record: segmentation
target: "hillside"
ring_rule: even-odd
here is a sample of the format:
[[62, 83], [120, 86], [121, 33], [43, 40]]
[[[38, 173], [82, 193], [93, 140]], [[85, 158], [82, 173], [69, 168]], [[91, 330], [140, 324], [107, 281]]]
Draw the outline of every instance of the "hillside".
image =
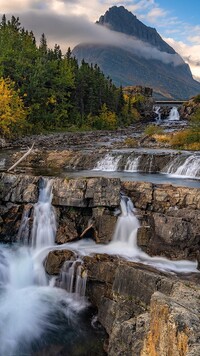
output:
[[130, 12], [122, 6], [118, 7], [114, 6], [107, 11], [103, 17], [102, 15], [96, 23], [100, 26], [104, 26], [121, 35], [129, 35], [130, 46], [126, 46], [122, 43], [118, 45], [102, 44], [80, 44], [73, 49], [73, 53], [80, 62], [83, 58], [88, 63], [97, 63], [105, 74], [111, 77], [114, 83], [118, 86], [136, 85], [149, 86], [153, 88], [155, 98], [163, 98], [186, 99], [200, 92], [200, 83], [194, 80], [189, 67], [175, 51], [161, 37], [156, 30], [145, 25], [140, 21]]

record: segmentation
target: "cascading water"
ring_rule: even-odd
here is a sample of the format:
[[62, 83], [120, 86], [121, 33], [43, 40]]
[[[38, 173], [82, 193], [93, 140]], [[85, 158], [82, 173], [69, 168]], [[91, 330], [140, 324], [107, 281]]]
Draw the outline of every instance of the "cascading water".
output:
[[[51, 188], [51, 182], [44, 182], [44, 186], [40, 190], [39, 200], [35, 207], [33, 235], [34, 242], [33, 246], [14, 246], [9, 248], [2, 245], [0, 251], [0, 355], [13, 356], [31, 355], [35, 352], [42, 349], [53, 342], [57, 345], [59, 337], [64, 339], [68, 349], [69, 354], [73, 355], [73, 345], [77, 343], [78, 338], [83, 341], [81, 334], [81, 328], [78, 313], [88, 305], [82, 298], [81, 302], [71, 294], [60, 288], [54, 288], [48, 285], [48, 280], [45, 275], [43, 261], [54, 241], [56, 225], [54, 212], [51, 207], [51, 201], [52, 197]], [[77, 287], [75, 292], [78, 292], [78, 278], [76, 278]], [[78, 272], [78, 277], [81, 277], [80, 268]]]
[[95, 168], [92, 170], [109, 171], [117, 171], [118, 169], [118, 164], [121, 158], [121, 155], [117, 156], [113, 156], [113, 155], [108, 154], [100, 160], [97, 164]]
[[180, 120], [180, 116], [177, 108], [175, 107], [174, 106], [171, 110], [169, 115], [168, 118], [169, 121], [175, 121]]
[[140, 162], [141, 156], [139, 156], [137, 157], [133, 159], [132, 159], [129, 157], [128, 157], [125, 167], [124, 171], [127, 172], [138, 172], [139, 168], [139, 164]]
[[87, 274], [82, 268], [82, 259], [78, 259], [74, 261], [66, 261], [64, 264], [60, 273], [60, 276], [57, 283], [58, 283], [60, 287], [65, 289], [66, 290], [70, 293], [74, 293], [75, 298], [78, 298], [86, 296], [85, 295], [86, 288]]
[[[34, 211], [34, 218], [32, 234], [32, 245], [37, 248], [40, 248], [54, 245], [56, 230], [56, 221], [55, 217], [54, 210], [51, 204], [52, 198], [52, 191], [51, 187], [52, 183], [50, 179], [46, 184], [46, 186], [40, 188], [40, 193], [38, 202], [35, 206]], [[43, 180], [41, 184], [45, 184]]]
[[104, 253], [112, 255], [117, 255], [122, 257], [130, 261], [139, 262], [148, 265], [154, 266], [154, 267], [163, 271], [184, 273], [185, 272], [198, 272], [197, 267], [197, 262], [193, 262], [185, 260], [176, 261], [172, 261], [166, 258], [156, 256], [152, 257], [147, 254], [140, 249], [137, 244], [137, 232], [140, 225], [135, 213], [133, 205], [130, 199], [126, 196], [122, 195], [120, 204], [121, 212], [118, 218], [115, 230], [112, 241], [107, 245], [95, 244], [94, 240], [81, 240], [77, 242], [64, 245], [66, 248], [74, 251], [80, 255], [78, 256], [84, 255], [83, 256], [96, 253]]
[[155, 114], [157, 115], [155, 119], [157, 123], [160, 123], [161, 122], [161, 118], [160, 107], [159, 106], [155, 106], [154, 109]]
[[169, 174], [170, 176], [186, 178], [193, 178], [197, 179], [199, 177], [200, 179], [200, 156], [196, 155], [190, 155], [192, 156], [181, 157], [177, 157], [168, 165], [163, 169], [163, 173]]

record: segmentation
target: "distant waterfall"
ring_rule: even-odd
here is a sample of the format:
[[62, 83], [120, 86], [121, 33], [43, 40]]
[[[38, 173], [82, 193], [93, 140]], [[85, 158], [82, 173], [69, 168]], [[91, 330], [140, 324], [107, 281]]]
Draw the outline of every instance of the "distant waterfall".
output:
[[160, 123], [161, 122], [161, 118], [160, 107], [158, 106], [154, 106], [154, 111], [157, 116], [155, 119], [157, 123]]
[[100, 160], [94, 168], [93, 170], [108, 171], [117, 171], [118, 169], [118, 164], [122, 156], [121, 155], [117, 156], [114, 156], [110, 154], [108, 154]]
[[163, 173], [165, 173], [169, 174], [173, 176], [178, 176], [191, 178], [195, 178], [200, 177], [200, 156], [196, 155], [192, 155], [188, 157], [177, 157], [168, 165], [163, 169]]
[[171, 110], [169, 115], [167, 119], [170, 121], [175, 121], [180, 120], [180, 116], [177, 108], [175, 107], [174, 106]]

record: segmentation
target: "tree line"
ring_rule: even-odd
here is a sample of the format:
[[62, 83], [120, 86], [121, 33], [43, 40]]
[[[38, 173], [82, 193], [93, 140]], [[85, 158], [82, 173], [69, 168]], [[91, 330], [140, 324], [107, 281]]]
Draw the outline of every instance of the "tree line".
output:
[[25, 30], [21, 25], [18, 18], [12, 16], [9, 21], [4, 14], [0, 26], [0, 136], [11, 136], [15, 135], [41, 132], [45, 130], [92, 129], [114, 129], [121, 125], [129, 125], [138, 114], [130, 105], [130, 100], [124, 97], [121, 87], [117, 88], [109, 77], [105, 77], [98, 65], [91, 65], [83, 61], [79, 66], [76, 59], [72, 55], [70, 48], [63, 54], [59, 45], [55, 44], [53, 49], [48, 48], [47, 39], [43, 33], [38, 46], [33, 32]]

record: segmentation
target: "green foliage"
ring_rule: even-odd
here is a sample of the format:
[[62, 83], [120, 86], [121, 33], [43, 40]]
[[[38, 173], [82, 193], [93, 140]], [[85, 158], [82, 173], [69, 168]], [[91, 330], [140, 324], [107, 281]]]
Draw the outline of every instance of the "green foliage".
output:
[[[113, 84], [110, 78], [106, 78], [97, 65], [89, 65], [83, 61], [79, 67], [76, 59], [72, 57], [70, 47], [65, 55], [63, 55], [59, 45], [55, 44], [54, 49], [49, 49], [45, 34], [42, 34], [39, 46], [37, 47], [35, 38], [33, 33], [29, 32], [22, 28], [18, 18], [12, 17], [8, 22], [4, 14], [0, 26], [0, 76], [6, 80], [9, 78], [14, 84], [14, 88], [17, 93], [20, 89], [20, 97], [22, 98], [24, 107], [28, 113], [28, 129], [37, 132], [49, 130], [67, 129], [71, 127], [86, 128], [90, 127], [95, 129], [113, 129], [120, 125], [124, 126], [128, 125], [134, 120], [137, 115], [137, 110], [130, 106], [123, 94], [122, 88], [116, 88]], [[136, 102], [141, 102], [142, 98], [138, 97]]]
[[200, 103], [200, 94], [198, 94], [198, 95], [193, 98], [195, 99], [193, 99], [195, 103]]
[[7, 79], [0, 78], [0, 135], [3, 136], [8, 137], [21, 134], [27, 128], [27, 124], [26, 120], [27, 112], [24, 107], [23, 101], [20, 97], [19, 92], [14, 89], [14, 83]]
[[152, 136], [156, 134], [161, 134], [163, 133], [163, 129], [160, 127], [156, 125], [151, 124], [149, 125], [145, 128], [145, 131], [144, 131], [146, 135]]

